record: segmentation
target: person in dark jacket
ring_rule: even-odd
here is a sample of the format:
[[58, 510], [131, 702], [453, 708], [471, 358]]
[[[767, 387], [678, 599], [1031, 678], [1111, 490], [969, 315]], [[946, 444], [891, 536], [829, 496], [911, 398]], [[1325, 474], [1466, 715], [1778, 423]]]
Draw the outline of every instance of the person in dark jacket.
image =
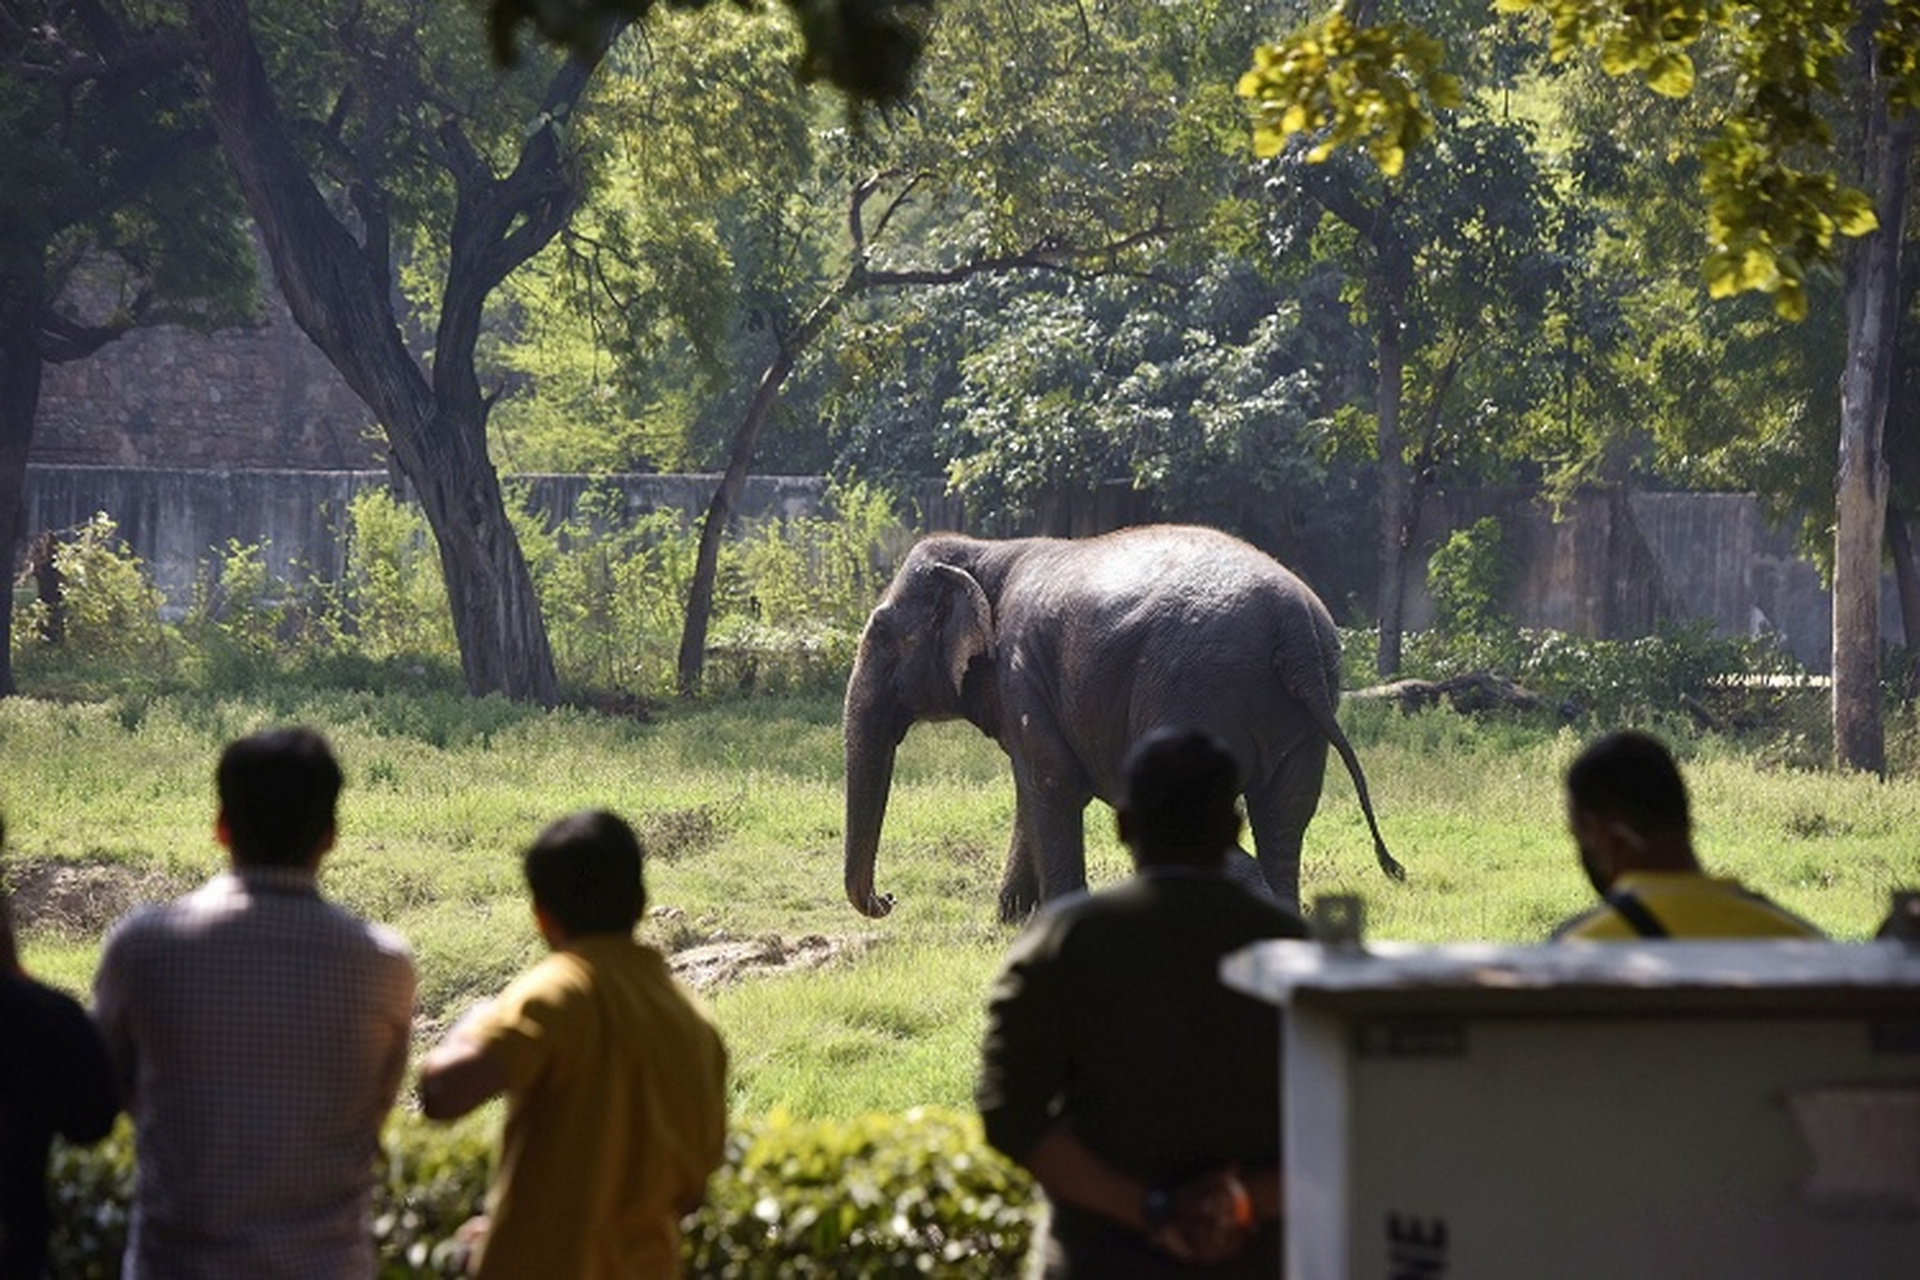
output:
[[1308, 935], [1298, 915], [1229, 879], [1225, 860], [1239, 854], [1238, 769], [1226, 746], [1200, 732], [1163, 728], [1143, 737], [1129, 756], [1118, 831], [1135, 858], [1137, 874], [1121, 886], [1058, 900], [1041, 911], [1012, 949], [991, 997], [976, 1099], [989, 1142], [1033, 1173], [1049, 1200], [1050, 1224], [1037, 1243], [1039, 1268], [1046, 1277], [1275, 1276], [1281, 1272], [1280, 1013], [1275, 1006], [1227, 988], [1218, 975], [1222, 958], [1254, 942]]
[[[48, 1273], [48, 1250], [52, 1221], [46, 1176], [54, 1136], [89, 1145], [107, 1135], [120, 1108], [107, 1052], [90, 1018], [76, 1000], [29, 978], [20, 965], [4, 878], [0, 880], [0, 1278], [34, 1280]], [[0, 847], [4, 847], [4, 823], [0, 821]]]

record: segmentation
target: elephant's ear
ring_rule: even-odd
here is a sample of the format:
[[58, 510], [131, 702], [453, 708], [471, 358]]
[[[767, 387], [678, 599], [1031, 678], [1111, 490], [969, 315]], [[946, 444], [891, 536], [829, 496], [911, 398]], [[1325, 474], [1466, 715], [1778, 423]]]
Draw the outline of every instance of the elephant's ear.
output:
[[968, 666], [976, 656], [992, 656], [994, 640], [992, 610], [984, 591], [976, 580], [962, 569], [951, 565], [937, 564], [933, 567], [939, 590], [935, 626], [952, 692], [958, 699]]

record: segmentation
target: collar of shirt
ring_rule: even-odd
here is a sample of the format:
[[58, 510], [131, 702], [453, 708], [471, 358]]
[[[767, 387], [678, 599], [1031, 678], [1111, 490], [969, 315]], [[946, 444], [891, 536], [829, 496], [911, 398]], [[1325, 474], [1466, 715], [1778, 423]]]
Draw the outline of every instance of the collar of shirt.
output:
[[257, 894], [274, 894], [318, 897], [317, 875], [314, 870], [306, 868], [273, 866], [230, 867], [225, 876], [249, 892]]
[[1708, 885], [1722, 887], [1738, 883], [1730, 878], [1711, 875], [1703, 871], [1655, 871], [1638, 870], [1619, 873], [1610, 887], [1610, 892], [1684, 887], [1692, 885]]
[[1160, 864], [1136, 868], [1136, 876], [1146, 879], [1226, 879], [1227, 874], [1224, 868], [1210, 868], [1181, 864]]

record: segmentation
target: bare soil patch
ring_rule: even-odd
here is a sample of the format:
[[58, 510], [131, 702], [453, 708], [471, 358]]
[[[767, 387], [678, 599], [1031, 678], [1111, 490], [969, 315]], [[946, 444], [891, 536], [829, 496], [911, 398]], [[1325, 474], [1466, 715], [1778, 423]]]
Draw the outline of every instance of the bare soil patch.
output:
[[790, 939], [774, 933], [744, 939], [720, 938], [675, 951], [668, 960], [675, 976], [696, 990], [707, 991], [750, 977], [819, 969], [843, 957], [857, 954], [866, 948], [868, 939], [812, 934]]
[[199, 883], [199, 877], [161, 868], [135, 868], [113, 861], [74, 862], [39, 860], [9, 860], [4, 874], [11, 892], [14, 921], [18, 929], [80, 939], [100, 937], [115, 920], [136, 906], [169, 900], [186, 892]]

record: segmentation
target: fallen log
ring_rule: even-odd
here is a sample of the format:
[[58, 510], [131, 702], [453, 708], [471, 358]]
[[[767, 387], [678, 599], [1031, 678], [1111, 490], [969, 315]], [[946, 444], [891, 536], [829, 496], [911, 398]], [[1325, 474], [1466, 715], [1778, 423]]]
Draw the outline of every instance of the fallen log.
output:
[[1348, 692], [1345, 698], [1391, 702], [1405, 714], [1436, 707], [1444, 700], [1455, 711], [1468, 714], [1497, 710], [1537, 711], [1550, 707], [1545, 698], [1503, 676], [1482, 671], [1448, 677], [1442, 680], [1403, 679]]

